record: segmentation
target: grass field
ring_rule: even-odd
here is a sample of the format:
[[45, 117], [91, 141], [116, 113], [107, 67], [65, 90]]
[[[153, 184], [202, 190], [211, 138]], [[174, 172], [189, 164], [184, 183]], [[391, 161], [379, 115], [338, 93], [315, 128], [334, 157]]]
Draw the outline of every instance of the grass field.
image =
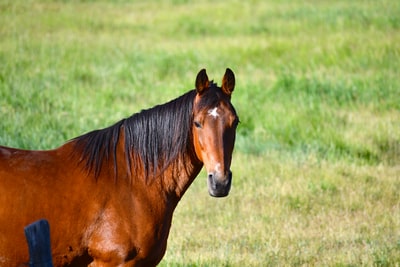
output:
[[232, 100], [241, 118], [232, 167], [234, 181], [230, 196], [224, 199], [215, 199], [208, 196], [204, 172], [199, 176], [178, 205], [171, 230], [167, 252], [160, 266], [400, 266], [400, 2], [391, 0], [261, 1], [191, 1], [187, 0], [155, 1], [66, 1], [0, 0], [0, 144], [27, 149], [47, 149], [59, 146], [67, 140], [91, 130], [107, 126], [142, 109], [174, 98], [193, 88], [196, 74], [202, 68], [207, 68], [209, 76], [219, 83], [227, 66], [236, 73], [237, 85]]

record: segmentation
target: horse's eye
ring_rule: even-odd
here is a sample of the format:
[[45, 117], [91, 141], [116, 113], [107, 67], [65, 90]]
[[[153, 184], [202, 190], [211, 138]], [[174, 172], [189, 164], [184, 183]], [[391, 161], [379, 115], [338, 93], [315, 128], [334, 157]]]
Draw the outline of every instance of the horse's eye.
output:
[[194, 123], [195, 127], [200, 128], [202, 128], [202, 126], [200, 122], [196, 121]]

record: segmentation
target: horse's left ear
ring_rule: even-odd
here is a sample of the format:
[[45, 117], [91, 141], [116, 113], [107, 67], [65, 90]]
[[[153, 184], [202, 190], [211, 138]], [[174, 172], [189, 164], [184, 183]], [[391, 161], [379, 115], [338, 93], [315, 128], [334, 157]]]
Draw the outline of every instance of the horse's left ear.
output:
[[198, 74], [196, 78], [196, 82], [195, 83], [196, 89], [198, 94], [202, 94], [203, 93], [205, 89], [209, 88], [209, 80], [205, 69], [202, 69]]
[[221, 88], [224, 93], [229, 96], [231, 96], [235, 86], [235, 76], [232, 70], [228, 68], [227, 68], [223, 78], [222, 81], [222, 86]]

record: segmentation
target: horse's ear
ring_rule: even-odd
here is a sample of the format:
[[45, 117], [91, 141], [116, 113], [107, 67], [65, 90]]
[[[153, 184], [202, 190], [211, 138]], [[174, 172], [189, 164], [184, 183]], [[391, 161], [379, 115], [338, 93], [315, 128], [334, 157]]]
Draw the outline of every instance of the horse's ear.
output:
[[224, 93], [229, 96], [231, 95], [234, 89], [235, 85], [235, 76], [232, 70], [228, 68], [227, 68], [224, 76], [222, 80], [222, 86], [221, 88]]
[[209, 88], [209, 80], [205, 69], [202, 69], [198, 74], [196, 78], [196, 82], [195, 84], [197, 92], [197, 93], [201, 94], [205, 89]]

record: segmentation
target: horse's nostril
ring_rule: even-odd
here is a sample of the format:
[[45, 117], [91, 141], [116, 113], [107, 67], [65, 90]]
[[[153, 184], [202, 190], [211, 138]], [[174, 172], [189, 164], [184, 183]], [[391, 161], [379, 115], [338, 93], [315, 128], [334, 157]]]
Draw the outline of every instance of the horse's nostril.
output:
[[209, 179], [213, 179], [213, 174], [211, 173], [209, 173], [208, 176]]

